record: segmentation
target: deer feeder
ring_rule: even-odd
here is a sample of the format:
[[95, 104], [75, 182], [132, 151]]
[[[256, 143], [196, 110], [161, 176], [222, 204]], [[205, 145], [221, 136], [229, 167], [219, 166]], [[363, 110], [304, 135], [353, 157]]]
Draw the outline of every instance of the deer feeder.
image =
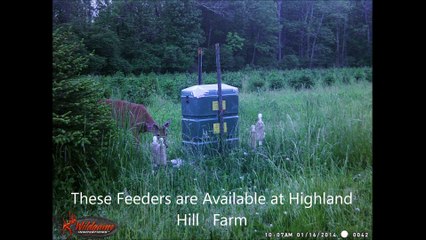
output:
[[[195, 85], [181, 90], [182, 124], [182, 138], [184, 146], [191, 149], [203, 151], [207, 149], [218, 149], [221, 153], [224, 148], [228, 149], [237, 146], [239, 141], [238, 132], [238, 92], [238, 88], [225, 84], [221, 82], [219, 47], [217, 43], [216, 48], [216, 61], [218, 72], [218, 84], [205, 84]], [[202, 71], [198, 71], [200, 75]], [[198, 67], [201, 68], [201, 63]]]

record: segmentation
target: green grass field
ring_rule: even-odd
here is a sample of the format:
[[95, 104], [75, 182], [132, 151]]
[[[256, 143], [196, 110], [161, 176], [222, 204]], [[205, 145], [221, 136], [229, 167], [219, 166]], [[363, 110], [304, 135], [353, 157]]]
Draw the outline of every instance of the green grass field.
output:
[[[329, 232], [338, 234], [342, 231], [368, 233], [368, 238], [372, 237], [372, 87], [370, 82], [360, 81], [349, 84], [337, 83], [330, 86], [317, 85], [310, 89], [297, 91], [291, 88], [284, 88], [279, 90], [249, 91], [239, 92], [240, 146], [225, 156], [190, 156], [181, 148], [181, 115], [180, 104], [160, 95], [152, 96], [147, 108], [156, 121], [162, 123], [167, 119], [172, 118], [168, 140], [168, 159], [183, 158], [187, 164], [178, 169], [170, 167], [156, 171], [152, 170], [148, 148], [153, 135], [147, 133], [142, 136], [142, 147], [134, 147], [129, 131], [121, 130], [118, 140], [111, 143], [102, 163], [119, 171], [111, 176], [107, 172], [95, 181], [87, 181], [85, 194], [105, 195], [110, 194], [115, 198], [116, 194], [126, 189], [130, 195], [171, 195], [173, 199], [177, 195], [197, 195], [200, 202], [196, 205], [131, 205], [117, 204], [94, 206], [76, 205], [71, 209], [78, 216], [102, 216], [119, 223], [118, 232], [108, 239], [264, 239], [266, 233], [296, 232]], [[226, 195], [230, 192], [264, 194], [269, 200], [272, 195], [302, 192], [309, 194], [313, 193], [344, 194], [353, 193], [354, 199], [352, 205], [314, 205], [310, 208], [295, 204], [271, 205], [202, 205], [202, 196], [207, 192], [213, 195]], [[258, 113], [262, 113], [266, 128], [266, 139], [264, 147], [257, 152], [250, 151], [248, 143], [250, 125], [255, 123]], [[248, 226], [233, 226], [229, 227], [213, 226], [213, 216], [216, 212], [224, 216], [246, 216]], [[200, 213], [200, 226], [177, 226], [177, 213]], [[79, 178], [90, 179], [91, 169], [83, 169], [78, 174]], [[60, 229], [54, 228], [54, 236], [60, 236]]]

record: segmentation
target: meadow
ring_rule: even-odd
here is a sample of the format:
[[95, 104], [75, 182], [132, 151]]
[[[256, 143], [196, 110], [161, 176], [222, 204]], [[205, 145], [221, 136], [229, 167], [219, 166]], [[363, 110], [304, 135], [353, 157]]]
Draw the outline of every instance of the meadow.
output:
[[[265, 233], [298, 232], [329, 232], [338, 234], [344, 230], [372, 235], [372, 78], [370, 68], [353, 68], [349, 69], [330, 69], [279, 71], [254, 70], [224, 73], [222, 82], [239, 87], [239, 146], [227, 154], [193, 155], [187, 153], [181, 143], [181, 111], [179, 97], [181, 88], [196, 84], [196, 74], [153, 74], [125, 77], [119, 74], [107, 77], [89, 76], [102, 84], [110, 96], [144, 104], [155, 120], [160, 123], [172, 118], [168, 136], [168, 159], [182, 158], [185, 164], [178, 168], [169, 167], [153, 171], [148, 148], [153, 136], [148, 133], [142, 134], [142, 146], [135, 147], [131, 132], [119, 128], [117, 139], [109, 140], [108, 148], [97, 162], [105, 171], [94, 180], [92, 170], [88, 168], [77, 172], [76, 178], [85, 179], [83, 188], [86, 195], [115, 195], [119, 192], [125, 192], [131, 195], [143, 195], [149, 193], [153, 195], [197, 195], [200, 201], [206, 192], [215, 195], [226, 195], [230, 192], [264, 195], [269, 199], [272, 195], [302, 192], [306, 194], [313, 193], [344, 194], [353, 193], [354, 199], [352, 205], [313, 205], [310, 209], [300, 205], [281, 204], [275, 205], [179, 205], [175, 204], [165, 205], [70, 205], [71, 196], [65, 196], [54, 207], [54, 214], [63, 216], [65, 208], [80, 216], [103, 216], [120, 224], [117, 233], [108, 239], [265, 239]], [[258, 113], [262, 113], [266, 129], [266, 139], [263, 147], [253, 152], [249, 146], [249, 126], [255, 123]], [[246, 216], [248, 226], [231, 226], [227, 227], [213, 226], [212, 219], [215, 212], [225, 216]], [[200, 213], [200, 226], [177, 226], [176, 217], [178, 213]], [[203, 75], [205, 83], [216, 83], [215, 73]], [[61, 219], [57, 219], [58, 226], [54, 228], [53, 236], [60, 238]], [[67, 203], [62, 200], [69, 199]]]

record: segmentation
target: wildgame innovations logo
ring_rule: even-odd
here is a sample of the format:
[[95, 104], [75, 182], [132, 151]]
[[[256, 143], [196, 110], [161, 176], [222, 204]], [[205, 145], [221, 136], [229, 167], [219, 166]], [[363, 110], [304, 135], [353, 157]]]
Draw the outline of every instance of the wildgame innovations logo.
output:
[[63, 220], [62, 231], [62, 235], [68, 235], [67, 240], [74, 234], [80, 237], [95, 237], [93, 238], [105, 237], [113, 235], [117, 230], [118, 225], [112, 221], [108, 219], [100, 217], [86, 217], [77, 219], [75, 214], [69, 213], [69, 220]]

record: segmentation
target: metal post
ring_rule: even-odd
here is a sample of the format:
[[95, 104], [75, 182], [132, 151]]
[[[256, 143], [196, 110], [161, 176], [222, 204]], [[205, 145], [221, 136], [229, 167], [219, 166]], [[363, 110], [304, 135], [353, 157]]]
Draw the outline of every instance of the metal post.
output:
[[219, 152], [222, 153], [223, 149], [223, 134], [224, 130], [223, 123], [223, 115], [222, 96], [222, 87], [221, 74], [220, 55], [220, 48], [219, 43], [215, 43], [216, 60], [217, 72], [217, 77], [218, 83], [217, 81], [218, 87], [218, 109], [219, 127], [220, 131], [219, 136]]
[[201, 85], [202, 83], [202, 52], [203, 54], [202, 49], [200, 46], [198, 49], [198, 85]]

